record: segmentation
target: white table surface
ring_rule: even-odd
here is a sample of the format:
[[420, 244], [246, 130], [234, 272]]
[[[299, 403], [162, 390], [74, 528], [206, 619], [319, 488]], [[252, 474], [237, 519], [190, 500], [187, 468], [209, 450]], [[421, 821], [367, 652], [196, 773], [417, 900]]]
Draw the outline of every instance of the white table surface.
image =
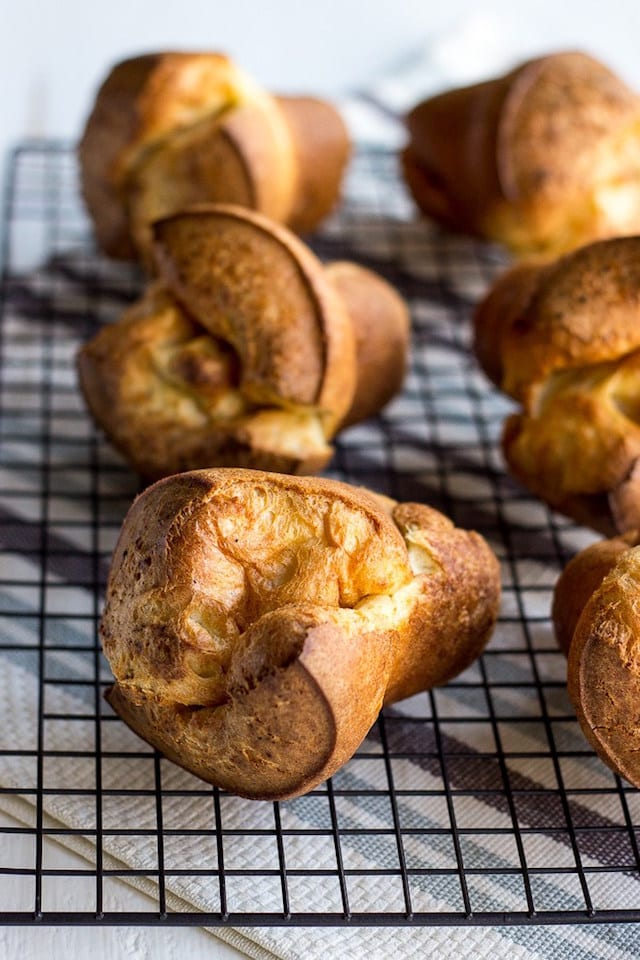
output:
[[[189, 926], [50, 926], [21, 925], [0, 927], [0, 959], [5, 960], [109, 960], [211, 960], [235, 960], [246, 955], [203, 929]], [[119, 882], [116, 889], [114, 908], [122, 911], [153, 910], [158, 907], [141, 892], [123, 882]], [[45, 836], [44, 840], [46, 863], [62, 869], [80, 869], [87, 864], [81, 858]], [[32, 896], [29, 887], [31, 880], [26, 877], [14, 876], [16, 888], [23, 886], [25, 890], [15, 889], [15, 902], [28, 902]], [[64, 911], [64, 885], [53, 886], [47, 909]], [[27, 862], [33, 855], [31, 838], [23, 837], [24, 852], [21, 858], [19, 840], [13, 853], [21, 859], [16, 862]], [[2, 812], [2, 824], [20, 826], [19, 822]]]

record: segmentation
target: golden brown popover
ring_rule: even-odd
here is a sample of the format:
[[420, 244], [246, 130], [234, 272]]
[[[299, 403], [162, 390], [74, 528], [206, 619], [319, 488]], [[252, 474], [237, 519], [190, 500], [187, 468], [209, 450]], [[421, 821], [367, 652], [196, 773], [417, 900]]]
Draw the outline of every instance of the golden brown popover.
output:
[[640, 527], [640, 237], [627, 237], [589, 244], [549, 264], [520, 264], [501, 276], [475, 312], [475, 351], [485, 372], [499, 388], [516, 400], [523, 409], [506, 420], [502, 440], [505, 457], [512, 472], [527, 488], [554, 508], [607, 535]]
[[416, 105], [407, 117], [408, 143], [402, 154], [402, 167], [408, 186], [420, 210], [451, 229], [504, 244], [515, 254], [553, 256], [596, 239], [640, 233], [640, 97], [603, 64], [581, 52], [561, 52], [528, 61], [503, 76], [432, 97]]
[[640, 533], [631, 531], [624, 536], [594, 543], [573, 558], [560, 576], [554, 592], [553, 617], [558, 641], [568, 657], [568, 689], [578, 720], [587, 739], [605, 763], [635, 786], [640, 788], [640, 604]]
[[240, 207], [207, 205], [163, 219], [154, 225], [154, 251], [159, 278], [119, 321], [106, 326], [78, 352], [80, 385], [92, 414], [118, 449], [142, 476], [154, 479], [184, 470], [212, 466], [245, 466], [291, 473], [318, 473], [333, 455], [331, 440], [339, 428], [371, 416], [399, 389], [405, 373], [410, 319], [404, 301], [384, 280], [363, 267], [341, 261], [324, 267], [307, 246], [287, 229]]
[[258, 211], [298, 232], [312, 231], [335, 205], [350, 152], [349, 136], [340, 115], [330, 104], [312, 97], [275, 97], [264, 91], [226, 56], [216, 53], [159, 52], [126, 60], [115, 65], [101, 86], [80, 141], [79, 154], [82, 192], [102, 251], [117, 258], [141, 257], [152, 266], [150, 223], [199, 202], [236, 203]]
[[174, 761], [209, 782], [246, 797], [269, 799], [292, 797], [312, 789], [353, 755], [383, 706], [442, 683], [468, 666], [480, 653], [493, 628], [499, 600], [499, 571], [496, 557], [480, 535], [459, 529], [435, 509], [415, 503], [402, 504], [337, 481], [225, 468], [179, 474], [148, 487], [129, 509], [113, 557], [100, 635], [116, 681], [107, 699], [127, 724]]

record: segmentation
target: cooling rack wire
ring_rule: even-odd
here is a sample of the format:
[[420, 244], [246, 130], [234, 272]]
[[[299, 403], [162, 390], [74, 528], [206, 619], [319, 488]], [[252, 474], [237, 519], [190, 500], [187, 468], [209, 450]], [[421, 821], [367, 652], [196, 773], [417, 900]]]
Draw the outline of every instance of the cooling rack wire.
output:
[[[505, 475], [497, 441], [510, 404], [490, 387], [470, 356], [470, 312], [504, 262], [494, 249], [440, 233], [415, 218], [390, 153], [363, 147], [354, 159], [344, 205], [311, 244], [324, 259], [350, 258], [374, 268], [398, 287], [410, 304], [413, 325], [411, 363], [404, 390], [380, 416], [341, 435], [329, 474], [403, 499], [428, 502], [487, 537], [501, 560], [504, 598], [498, 629], [483, 657], [454, 682], [386, 709], [353, 759], [328, 782], [300, 799], [279, 803], [248, 802], [209, 787], [168, 762], [123, 727], [101, 696], [110, 676], [95, 635], [110, 551], [139, 482], [90, 422], [76, 387], [75, 350], [102, 324], [112, 321], [142, 288], [137, 270], [97, 256], [78, 200], [74, 154], [65, 144], [31, 143], [15, 150], [5, 185], [0, 376], [0, 904], [3, 922], [301, 925], [520, 924], [639, 920], [638, 793], [605, 768], [586, 745], [565, 692], [565, 662], [553, 641], [549, 615], [553, 583], [566, 560], [594, 537], [537, 503]], [[150, 893], [152, 909], [129, 914], [117, 910], [113, 885], [123, 878]], [[48, 860], [48, 837], [81, 852], [87, 861], [83, 868], [63, 869]], [[52, 911], [52, 891], [63, 885], [66, 911]]]

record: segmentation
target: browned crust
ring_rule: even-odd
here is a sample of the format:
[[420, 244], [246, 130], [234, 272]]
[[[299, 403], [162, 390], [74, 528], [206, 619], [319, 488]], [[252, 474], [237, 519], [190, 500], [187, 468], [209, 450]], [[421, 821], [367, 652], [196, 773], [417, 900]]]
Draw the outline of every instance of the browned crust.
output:
[[416, 604], [406, 632], [418, 641], [403, 644], [402, 655], [395, 658], [384, 701], [391, 703], [444, 683], [461, 673], [480, 655], [493, 629], [500, 599], [500, 573], [498, 561], [480, 534], [455, 527], [451, 521], [434, 509], [422, 504], [402, 503], [393, 508], [392, 517], [408, 544], [425, 548], [435, 569], [423, 579], [420, 605]]
[[[253, 668], [259, 672], [242, 678], [226, 703], [216, 707], [193, 709], [149, 703], [134, 704], [116, 684], [106, 694], [110, 705], [131, 728], [170, 759], [205, 780], [241, 796], [260, 800], [284, 799], [299, 796], [329, 777], [352, 756], [378, 715], [382, 702], [383, 673], [379, 668], [388, 647], [388, 638], [370, 633], [362, 637], [349, 636], [335, 624], [319, 621], [317, 611], [276, 611], [262, 619], [259, 632], [264, 645], [254, 657]], [[290, 652], [281, 662], [273, 662], [272, 649], [280, 643]], [[359, 676], [357, 688], [344, 682], [344, 675]], [[371, 655], [378, 644], [382, 649]], [[334, 668], [339, 660], [340, 672]]]
[[95, 419], [138, 471], [152, 480], [178, 471], [211, 466], [242, 466], [292, 473], [317, 473], [327, 464], [333, 452], [329, 442], [339, 427], [373, 414], [399, 389], [405, 371], [409, 322], [405, 303], [385, 281], [357, 265], [343, 263], [324, 268], [311, 252], [286, 229], [242, 208], [209, 204], [158, 222], [154, 227], [159, 271], [163, 276], [117, 323], [105, 327], [78, 352], [80, 386]]
[[[251, 186], [251, 201], [245, 205], [280, 223], [289, 224], [292, 210], [299, 194], [299, 183], [300, 173], [295, 154], [295, 140], [276, 98], [266, 97], [258, 101], [240, 105], [221, 119], [219, 133], [233, 144], [238, 159]], [[222, 167], [218, 174], [222, 183], [218, 197], [210, 194], [208, 188], [202, 191], [198, 201], [233, 203], [237, 202], [231, 194], [225, 194], [224, 181], [228, 173]]]
[[382, 409], [401, 388], [407, 370], [410, 329], [410, 318], [406, 303], [393, 287], [373, 272], [353, 263], [342, 261], [326, 265], [326, 276], [341, 297], [351, 321], [355, 336], [357, 379], [353, 399], [349, 410], [342, 422], [343, 427], [365, 420]]
[[299, 173], [291, 131], [276, 101], [267, 95], [256, 96], [173, 132], [153, 149], [147, 150], [142, 164], [128, 184], [131, 228], [138, 250], [144, 255], [147, 267], [152, 270], [152, 223], [203, 202], [232, 204], [255, 210], [280, 223], [287, 223], [299, 192]]
[[608, 536], [639, 526], [640, 516], [640, 400], [637, 388], [640, 358], [640, 237], [627, 237], [593, 243], [550, 263], [521, 264], [503, 274], [476, 309], [474, 317], [474, 348], [484, 371], [503, 390], [523, 406], [505, 421], [502, 439], [503, 453], [512, 473], [528, 488], [554, 508]]
[[333, 455], [319, 423], [308, 436], [304, 421], [282, 419], [293, 431], [298, 427], [304, 431], [299, 443], [289, 442], [286, 436], [275, 434], [259, 408], [245, 402], [240, 391], [239, 363], [233, 351], [197, 325], [162, 287], [155, 286], [116, 323], [107, 325], [78, 352], [77, 363], [80, 387], [92, 415], [133, 467], [146, 478], [155, 479], [174, 473], [211, 465], [251, 467], [289, 473], [318, 473]]
[[490, 366], [483, 358], [490, 353], [500, 356], [502, 368], [499, 385], [506, 393], [521, 401], [529, 399], [539, 386], [554, 373], [617, 359], [640, 347], [640, 237], [626, 237], [589, 244], [547, 265], [538, 264], [524, 265], [512, 269], [499, 279], [477, 310], [475, 320], [476, 338], [484, 368]]
[[150, 54], [125, 61], [115, 66], [101, 86], [83, 132], [78, 151], [82, 194], [93, 223], [99, 245], [108, 255], [125, 259], [134, 256], [128, 228], [128, 213], [115, 172], [119, 156], [127, 143], [135, 136], [139, 125], [137, 106], [138, 97], [148, 78], [159, 62], [162, 54]]
[[[155, 704], [137, 705], [127, 698], [116, 684], [107, 691], [107, 699], [112, 708], [128, 726], [172, 761], [205, 780], [238, 795], [261, 800], [286, 799], [307, 791], [332, 772], [328, 764], [336, 745], [335, 726], [331, 712], [320, 690], [302, 666], [298, 664], [263, 680], [260, 685], [233, 702], [233, 708], [176, 709]], [[256, 770], [271, 768], [271, 777], [256, 777]], [[306, 720], [301, 732], [299, 710], [305, 709]], [[226, 728], [232, 711], [233, 730]], [[274, 712], [273, 701], [283, 704]], [[237, 747], [244, 742], [251, 745], [242, 749]]]
[[558, 202], [567, 191], [587, 193], [594, 181], [594, 163], [598, 163], [603, 146], [611, 143], [617, 133], [639, 120], [639, 98], [607, 67], [593, 58], [580, 52], [569, 52], [550, 55], [524, 64], [512, 74], [512, 83], [502, 111], [496, 151], [499, 177], [504, 197], [508, 200], [538, 196], [541, 201]]
[[512, 331], [521, 321], [538, 289], [541, 271], [545, 268], [539, 264], [527, 262], [508, 269], [498, 278], [474, 310], [473, 319], [474, 340], [473, 347], [477, 359], [486, 376], [499, 388], [508, 392], [507, 385], [514, 377], [510, 374], [511, 360], [509, 348], [513, 336]]
[[[407, 117], [409, 141], [402, 158], [405, 177], [418, 206], [428, 215], [454, 229], [503, 242], [518, 254], [538, 252], [553, 255], [597, 238], [637, 232], [639, 226], [637, 172], [640, 153], [640, 99], [606, 67], [583, 53], [565, 52], [528, 61], [502, 77], [447, 92], [418, 104]], [[605, 186], [619, 187], [635, 184], [634, 213], [621, 220], [613, 206], [609, 208], [598, 192]]]
[[199, 202], [241, 203], [300, 231], [312, 230], [337, 202], [342, 178], [349, 156], [349, 140], [345, 125], [333, 106], [312, 98], [276, 98], [259, 89], [229, 58], [217, 53], [158, 53], [117, 63], [100, 88], [78, 147], [83, 196], [94, 224], [98, 244], [110, 255], [128, 259], [140, 254], [148, 267], [150, 223]]
[[108, 255], [130, 259], [136, 255], [130, 234], [129, 207], [132, 172], [148, 150], [161, 142], [163, 138], [189, 124], [201, 121], [208, 112], [215, 113], [251, 89], [251, 82], [223, 55], [214, 53], [161, 52], [127, 59], [115, 65], [102, 84], [85, 126], [78, 150], [83, 197], [93, 221], [98, 242]]
[[497, 560], [481, 538], [455, 529], [440, 513], [420, 505], [399, 505], [336, 481], [221, 469], [182, 474], [153, 485], [135, 501], [123, 526], [113, 558], [100, 637], [117, 679], [108, 701], [131, 727], [171, 758], [208, 781], [245, 796], [270, 799], [298, 796], [329, 776], [353, 754], [384, 704], [446, 679], [476, 656], [487, 640], [497, 614], [499, 583]]
[[636, 786], [640, 786], [640, 680], [639, 650], [640, 624], [637, 599], [640, 582], [640, 548], [621, 549], [616, 559], [617, 546], [604, 550], [604, 566], [611, 560], [616, 562], [586, 603], [577, 623], [570, 647], [568, 663], [568, 690], [583, 732], [590, 743], [607, 765]]
[[[177, 211], [187, 209], [206, 197], [212, 202], [224, 201], [252, 208], [259, 206], [258, 185], [245, 159], [244, 152], [246, 146], [239, 142], [235, 129], [248, 114], [262, 113], [256, 106], [243, 105], [230, 112], [228, 123], [219, 114], [177, 133], [154, 149], [149, 150], [145, 159], [143, 175], [130, 178], [127, 185], [127, 203], [129, 214], [129, 227], [136, 250], [143, 260], [146, 271], [153, 273], [152, 236], [152, 222]], [[272, 165], [268, 161], [265, 166], [267, 176], [271, 175]], [[275, 213], [281, 213], [279, 205]], [[250, 126], [255, 129], [255, 122]]]
[[[227, 55], [215, 52], [178, 51], [155, 54], [155, 59], [142, 85], [137, 89], [133, 104], [121, 102], [118, 106], [135, 111], [136, 125], [129, 139], [123, 143], [114, 173], [121, 178], [126, 178], [144, 157], [147, 150], [172, 134], [249, 98], [262, 96], [261, 91]], [[115, 67], [115, 71], [129, 69], [130, 60]]]
[[348, 130], [339, 112], [328, 102], [311, 97], [293, 97], [277, 96], [275, 100], [289, 131], [295, 157], [296, 181], [295, 199], [286, 218], [286, 225], [297, 233], [304, 234], [312, 232], [331, 212], [339, 201], [342, 181], [351, 153], [351, 145]]
[[549, 491], [550, 498], [571, 494], [598, 495], [615, 489], [628, 475], [631, 467], [640, 457], [640, 428], [633, 410], [626, 409], [623, 402], [625, 395], [618, 387], [621, 379], [633, 385], [640, 372], [640, 352], [636, 352], [617, 366], [599, 366], [577, 378], [565, 377], [558, 385], [554, 385], [530, 413], [515, 414], [507, 419], [503, 433], [503, 450], [508, 463], [518, 477], [527, 477], [540, 489]]
[[639, 534], [636, 530], [605, 540], [599, 540], [576, 554], [563, 569], [555, 585], [552, 608], [552, 618], [557, 641], [564, 653], [568, 654], [577, 623], [588, 601], [617, 563], [618, 559], [632, 547], [639, 544]]
[[535, 416], [513, 415], [508, 418], [503, 429], [502, 445], [504, 456], [513, 475], [554, 509], [608, 536], [637, 526], [640, 508], [640, 492], [636, 466], [640, 457], [640, 432], [637, 425], [620, 412], [615, 402], [610, 403], [600, 397], [568, 390], [566, 395], [559, 395]]
[[324, 275], [322, 264], [293, 234], [257, 214], [228, 206], [204, 206], [167, 218], [153, 225], [157, 267], [174, 293], [203, 327], [231, 344], [242, 358], [245, 389], [259, 399], [275, 395], [293, 403], [319, 406], [325, 413], [330, 434], [348, 410], [355, 388], [356, 370], [354, 333], [345, 308]]
[[500, 190], [494, 148], [502, 104], [509, 88], [509, 79], [502, 78], [446, 92], [415, 105], [406, 118], [409, 142], [401, 156], [402, 168], [408, 185], [416, 202], [422, 211], [451, 229], [482, 236], [487, 207], [494, 201]]

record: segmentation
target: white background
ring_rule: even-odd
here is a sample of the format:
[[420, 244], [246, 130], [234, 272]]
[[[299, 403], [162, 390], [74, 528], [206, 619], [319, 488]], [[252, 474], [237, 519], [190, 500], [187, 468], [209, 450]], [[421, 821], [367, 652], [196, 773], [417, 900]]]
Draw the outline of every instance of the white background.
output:
[[[365, 86], [410, 57], [424, 64], [430, 83], [473, 80], [500, 71], [526, 57], [558, 49], [585, 49], [605, 61], [640, 90], [640, 3], [636, 0], [490, 0], [482, 5], [475, 0], [257, 0], [112, 0], [103, 3], [87, 0], [0, 0], [0, 163], [13, 142], [28, 136], [76, 138], [88, 113], [95, 90], [111, 63], [126, 56], [155, 49], [214, 49], [229, 53], [267, 89], [284, 92], [302, 91], [336, 97]], [[0, 952], [10, 960], [43, 957], [72, 959], [88, 956], [164, 960], [230, 956], [230, 951], [199, 931], [186, 929], [167, 932], [144, 929], [89, 930], [75, 929], [43, 930], [8, 928], [0, 934]]]

